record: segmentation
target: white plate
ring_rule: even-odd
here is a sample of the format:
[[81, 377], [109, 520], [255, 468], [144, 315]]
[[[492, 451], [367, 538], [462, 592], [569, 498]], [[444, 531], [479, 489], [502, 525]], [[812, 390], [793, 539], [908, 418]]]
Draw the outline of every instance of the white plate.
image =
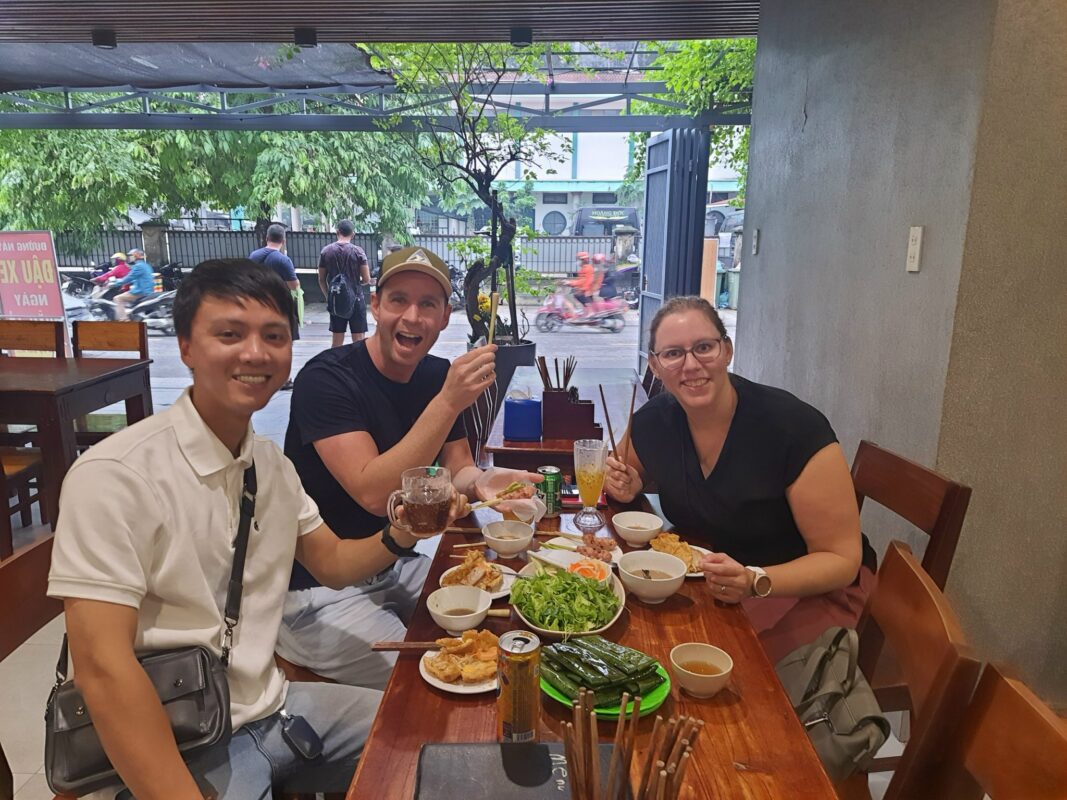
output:
[[[492, 562], [487, 562], [498, 568], [503, 575], [503, 582], [500, 589], [490, 593], [492, 600], [502, 599], [509, 596], [514, 577], [517, 573], [510, 567]], [[461, 564], [449, 569], [442, 574], [439, 584], [441, 587], [445, 587], [444, 577], [460, 568]]]
[[453, 684], [447, 683], [433, 676], [425, 666], [426, 659], [435, 656], [438, 651], [429, 651], [420, 659], [419, 666], [420, 674], [425, 681], [432, 686], [446, 692], [458, 694], [478, 694], [496, 690], [498, 685], [496, 677], [490, 680], [475, 684], [465, 684], [461, 682]]
[[[567, 537], [560, 536], [551, 539], [543, 544], [558, 546], [575, 553], [581, 542]], [[612, 552], [612, 563], [617, 564], [623, 553], [620, 547], [616, 544], [615, 548]]]
[[[701, 557], [708, 555], [712, 552], [705, 548], [695, 545], [689, 544], [690, 549], [696, 553]], [[704, 577], [704, 573], [698, 570], [694, 572], [689, 572], [686, 577]]]
[[[562, 631], [544, 629], [537, 626], [524, 617], [519, 609], [513, 605], [514, 610], [518, 616], [529, 629], [545, 637], [552, 639], [561, 639], [566, 636], [600, 634], [607, 630], [619, 619], [625, 607], [625, 590], [619, 578], [614, 573], [611, 577], [612, 581], [612, 589], [619, 602], [619, 606], [615, 615], [606, 625], [593, 630], [567, 633]], [[518, 576], [531, 576], [537, 573], [540, 567], [537, 563], [529, 563], [518, 572]]]

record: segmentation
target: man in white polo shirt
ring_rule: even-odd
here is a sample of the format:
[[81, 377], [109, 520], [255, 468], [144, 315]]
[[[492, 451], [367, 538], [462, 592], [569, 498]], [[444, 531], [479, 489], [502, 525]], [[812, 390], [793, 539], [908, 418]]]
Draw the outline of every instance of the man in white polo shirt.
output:
[[[136, 799], [270, 798], [272, 785], [299, 791], [345, 791], [373, 719], [381, 693], [370, 689], [321, 683], [288, 684], [274, 662], [275, 644], [294, 557], [324, 584], [340, 588], [377, 574], [416, 543], [406, 531], [386, 529], [371, 539], [340, 540], [324, 525], [314, 502], [305, 493], [292, 465], [271, 441], [254, 435], [250, 421], [288, 377], [291, 364], [292, 295], [276, 275], [247, 260], [204, 262], [183, 283], [175, 302], [174, 317], [182, 358], [193, 374], [193, 384], [171, 408], [119, 432], [93, 448], [74, 464], [63, 485], [48, 594], [63, 598], [75, 678], [109, 758]], [[228, 668], [233, 739], [185, 763], [177, 749], [166, 714], [136, 654], [200, 644], [221, 653], [224, 605], [233, 558], [244, 470], [254, 462], [258, 487], [243, 579], [244, 590]], [[303, 716], [322, 743], [322, 755], [308, 760], [282, 729], [286, 718]], [[108, 487], [124, 485], [123, 501], [117, 504]]]

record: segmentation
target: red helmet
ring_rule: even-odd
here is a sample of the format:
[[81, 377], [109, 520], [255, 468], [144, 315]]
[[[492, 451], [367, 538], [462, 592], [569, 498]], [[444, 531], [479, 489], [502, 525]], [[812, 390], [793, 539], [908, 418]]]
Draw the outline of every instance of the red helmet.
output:
[[608, 258], [602, 253], [598, 253], [593, 255], [592, 259], [595, 264], [604, 264]]
[[576, 254], [577, 261], [590, 261], [590, 254], [585, 251], [581, 251]]

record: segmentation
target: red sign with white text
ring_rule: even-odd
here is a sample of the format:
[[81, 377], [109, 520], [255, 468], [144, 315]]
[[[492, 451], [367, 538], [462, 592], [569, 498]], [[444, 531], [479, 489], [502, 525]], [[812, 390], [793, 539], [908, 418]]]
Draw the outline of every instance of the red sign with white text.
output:
[[0, 231], [0, 317], [61, 320], [65, 319], [54, 245], [51, 232], [45, 231], [17, 232]]

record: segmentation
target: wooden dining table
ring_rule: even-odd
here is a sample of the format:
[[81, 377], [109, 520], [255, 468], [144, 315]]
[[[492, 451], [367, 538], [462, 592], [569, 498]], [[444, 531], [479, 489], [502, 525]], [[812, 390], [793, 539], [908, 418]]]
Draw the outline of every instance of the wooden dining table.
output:
[[33, 442], [41, 448], [43, 465], [42, 488], [46, 513], [54, 531], [57, 521], [61, 483], [76, 456], [74, 420], [80, 417], [124, 400], [127, 419], [130, 424], [152, 414], [152, 404], [149, 367], [151, 359], [4, 357], [0, 359], [0, 423], [36, 425], [38, 431]]
[[[594, 420], [603, 427], [605, 442], [610, 438], [598, 387], [603, 386], [607, 409], [616, 440], [620, 440], [627, 426], [632, 387], [636, 385], [635, 411], [649, 400], [634, 369], [622, 368], [578, 367], [571, 382], [571, 386], [577, 386], [580, 399], [594, 401]], [[559, 467], [568, 475], [573, 471], [573, 439], [544, 439], [536, 441], [507, 440], [504, 436], [504, 411], [497, 415], [486, 442], [485, 452], [492, 454], [494, 466], [532, 471], [541, 466], [551, 465]], [[507, 392], [529, 389], [535, 397], [540, 397], [542, 382], [536, 367], [522, 366], [516, 368]]]
[[[689, 800], [724, 798], [754, 800], [821, 800], [837, 796], [742, 607], [717, 602], [703, 578], [688, 578], [678, 592], [659, 605], [646, 605], [629, 594], [621, 618], [603, 634], [606, 638], [654, 656], [666, 667], [672, 647], [683, 642], [708, 642], [726, 650], [735, 665], [728, 685], [711, 699], [698, 699], [685, 694], [674, 684], [662, 708], [640, 720], [631, 775], [636, 786], [638, 765], [643, 763], [656, 715], [666, 720], [675, 715], [690, 715], [706, 722], [680, 797]], [[446, 693], [427, 684], [419, 674], [420, 652], [400, 652], [347, 796], [347, 800], [413, 800], [416, 783], [416, 772], [421, 746], [430, 743], [483, 743], [496, 741], [497, 714], [495, 693], [468, 695]], [[453, 549], [456, 544], [479, 541], [482, 536], [472, 532], [443, 534], [407, 635], [407, 641], [431, 641], [446, 634], [434, 624], [426, 607], [426, 597], [438, 587], [442, 572], [460, 562], [450, 556], [467, 552]], [[571, 718], [569, 709], [542, 694], [539, 733], [541, 742], [561, 741], [561, 724]], [[513, 610], [509, 619], [487, 618], [481, 627], [500, 633], [524, 627]], [[574, 531], [571, 514], [541, 521], [540, 529]], [[500, 516], [493, 511], [478, 511], [475, 518], [458, 524], [474, 528]], [[611, 742], [615, 722], [599, 723], [601, 742]], [[518, 569], [524, 566], [526, 555], [498, 561]], [[597, 535], [615, 535], [609, 519], [620, 508], [608, 507], [609, 524]], [[507, 599], [496, 601], [493, 607], [507, 607]], [[618, 539], [623, 550], [633, 549]]]

